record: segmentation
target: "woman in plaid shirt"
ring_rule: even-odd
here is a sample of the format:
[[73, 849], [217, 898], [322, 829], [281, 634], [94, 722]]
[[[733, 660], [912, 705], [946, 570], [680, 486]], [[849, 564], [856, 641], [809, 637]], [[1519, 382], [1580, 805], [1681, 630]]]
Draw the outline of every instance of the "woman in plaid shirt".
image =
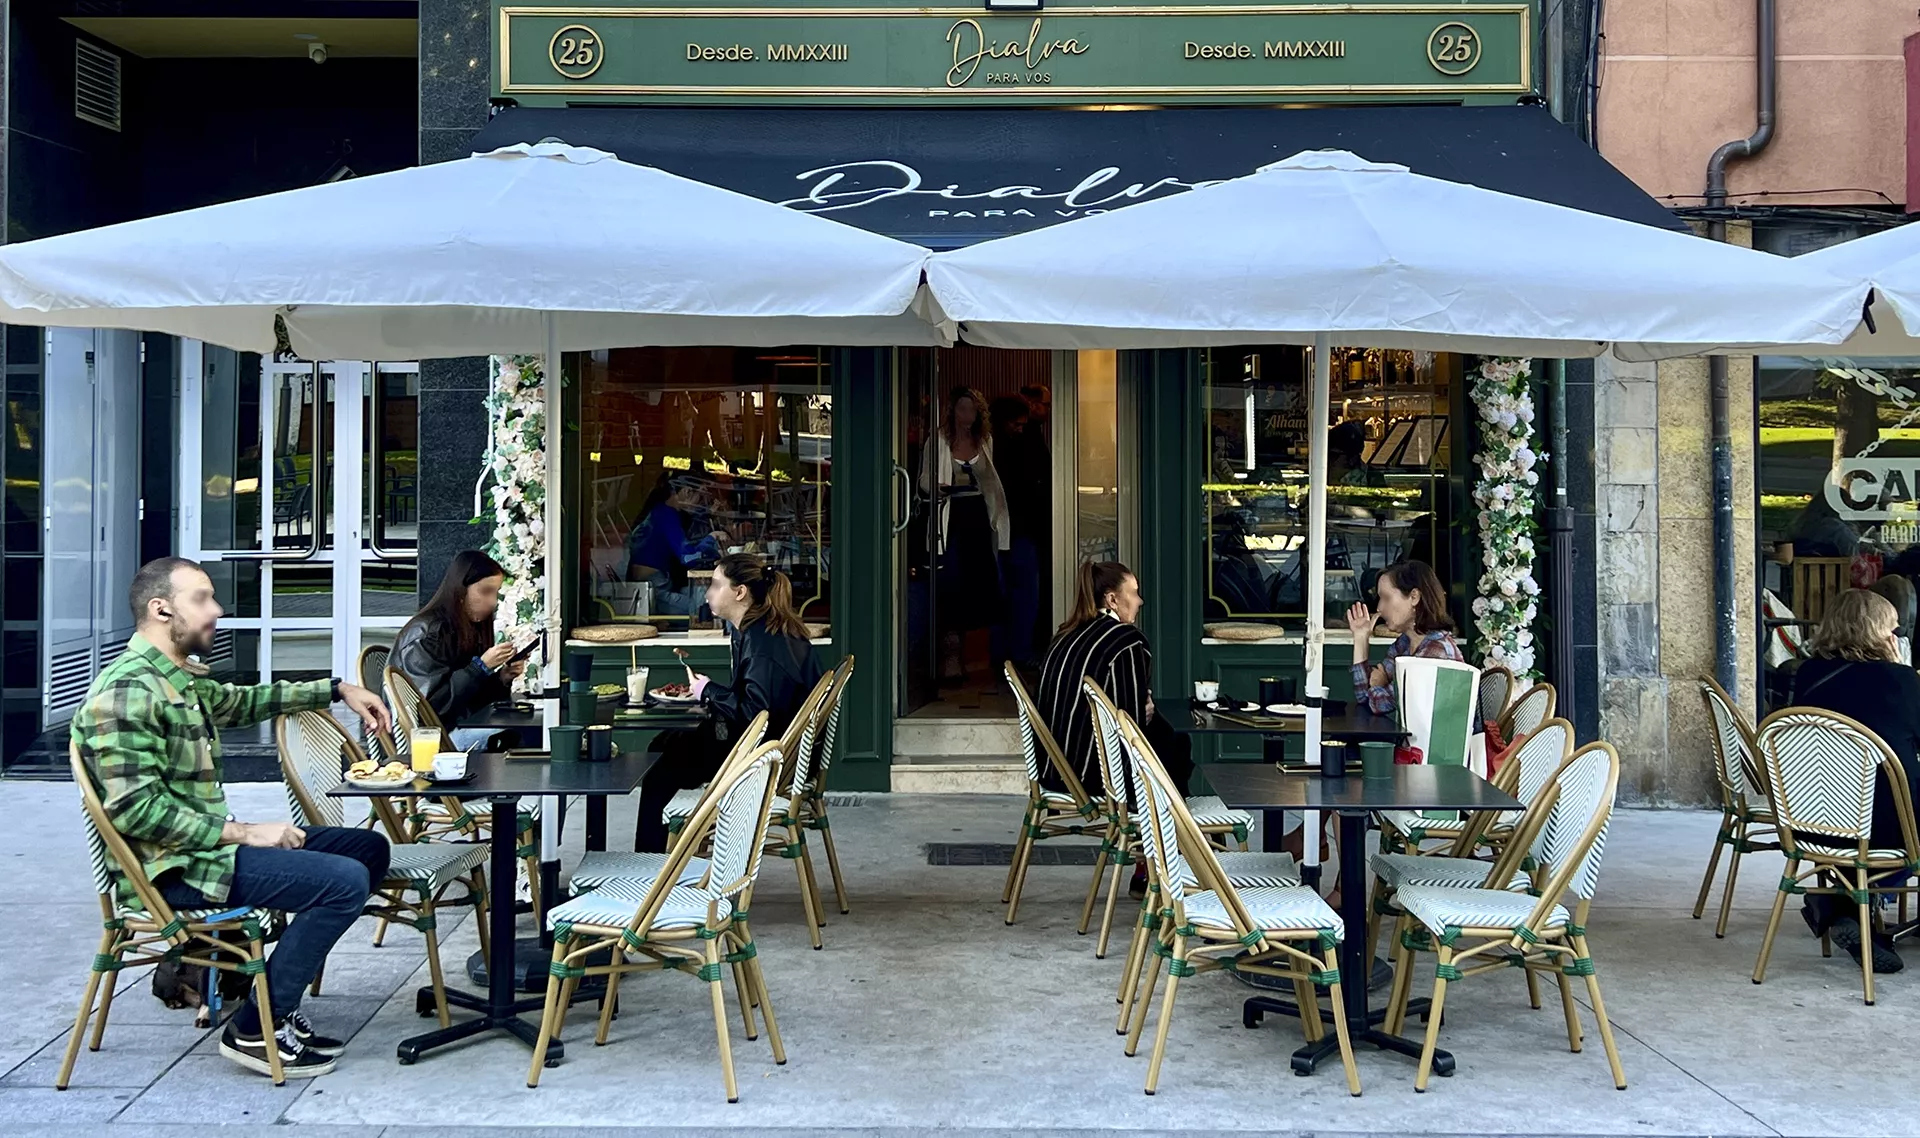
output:
[[[1403, 655], [1466, 662], [1454, 636], [1454, 626], [1445, 606], [1445, 593], [1433, 569], [1424, 562], [1409, 560], [1391, 565], [1381, 571], [1376, 584], [1377, 612], [1359, 601], [1351, 606], [1346, 617], [1353, 636], [1353, 680], [1355, 700], [1380, 716], [1396, 713], [1395, 660]], [[1379, 665], [1370, 664], [1371, 639], [1376, 623], [1382, 623], [1397, 636]]]

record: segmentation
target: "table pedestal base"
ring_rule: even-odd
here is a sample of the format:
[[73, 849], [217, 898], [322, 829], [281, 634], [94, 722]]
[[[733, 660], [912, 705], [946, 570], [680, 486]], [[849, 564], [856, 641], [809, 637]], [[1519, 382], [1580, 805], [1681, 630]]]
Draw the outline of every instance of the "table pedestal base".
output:
[[[1368, 1010], [1365, 1025], [1349, 1024], [1349, 1034], [1355, 1047], [1366, 1044], [1418, 1059], [1424, 1042], [1388, 1033], [1377, 1027], [1386, 1020], [1387, 1008]], [[1323, 1060], [1338, 1055], [1338, 1037], [1330, 1032], [1319, 1043], [1305, 1045], [1294, 1052], [1290, 1064], [1297, 1075], [1311, 1075]], [[1243, 1026], [1250, 1029], [1258, 1026], [1267, 1011], [1297, 1018], [1301, 1013], [1294, 1002], [1268, 997], [1251, 997], [1243, 1003]], [[1433, 1072], [1449, 1078], [1455, 1071], [1455, 1060], [1449, 1052], [1437, 1048], [1434, 1057]], [[1425, 1017], [1430, 1007], [1430, 999], [1420, 998], [1408, 1001], [1408, 1015]]]
[[[487, 997], [449, 988], [445, 993], [449, 1006], [479, 1012], [478, 1018], [455, 1023], [402, 1041], [397, 1048], [398, 1062], [410, 1066], [426, 1052], [492, 1031], [500, 1031], [515, 1037], [531, 1048], [537, 1043], [538, 1024], [521, 1018], [522, 1013], [543, 1013], [545, 997], [521, 1000], [496, 1011]], [[416, 1010], [425, 1015], [433, 1015], [435, 1010], [434, 994], [430, 988], [422, 988], [416, 994]], [[550, 1041], [545, 1066], [556, 1066], [564, 1057], [564, 1045], [560, 1039]]]

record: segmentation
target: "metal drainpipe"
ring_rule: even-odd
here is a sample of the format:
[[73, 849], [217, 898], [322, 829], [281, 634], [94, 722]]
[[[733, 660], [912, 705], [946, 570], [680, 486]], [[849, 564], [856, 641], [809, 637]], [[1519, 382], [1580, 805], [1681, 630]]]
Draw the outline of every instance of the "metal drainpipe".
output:
[[1568, 501], [1567, 457], [1569, 452], [1566, 399], [1565, 360], [1549, 361], [1548, 392], [1550, 428], [1549, 467], [1551, 478], [1551, 500], [1545, 511], [1552, 567], [1549, 602], [1553, 623], [1550, 677], [1558, 692], [1558, 716], [1574, 722], [1577, 692], [1573, 646], [1573, 512]]
[[[1728, 692], [1738, 692], [1738, 636], [1735, 605], [1735, 569], [1729, 376], [1726, 356], [1709, 357], [1712, 480], [1716, 679]], [[1727, 142], [1714, 151], [1707, 165], [1705, 203], [1709, 209], [1725, 208], [1728, 196], [1726, 170], [1729, 161], [1757, 156], [1770, 142], [1775, 130], [1777, 65], [1775, 0], [1756, 0], [1756, 128], [1749, 138]], [[1728, 236], [1725, 219], [1713, 216], [1708, 223], [1708, 238], [1724, 242]]]

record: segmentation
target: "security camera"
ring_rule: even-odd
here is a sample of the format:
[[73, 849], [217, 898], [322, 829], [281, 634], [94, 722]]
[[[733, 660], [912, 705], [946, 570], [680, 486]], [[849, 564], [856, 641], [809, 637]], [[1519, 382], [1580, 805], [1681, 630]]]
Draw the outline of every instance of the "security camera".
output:
[[309, 59], [316, 64], [324, 64], [328, 57], [327, 46], [323, 43], [315, 42], [308, 45], [307, 52]]

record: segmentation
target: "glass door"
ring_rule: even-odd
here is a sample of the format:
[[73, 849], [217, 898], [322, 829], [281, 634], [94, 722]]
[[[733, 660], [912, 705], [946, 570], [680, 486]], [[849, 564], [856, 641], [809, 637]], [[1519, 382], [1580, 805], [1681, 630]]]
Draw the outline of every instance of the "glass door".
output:
[[182, 405], [200, 412], [182, 414], [180, 551], [206, 565], [227, 613], [211, 664], [217, 674], [242, 682], [355, 676], [358, 653], [367, 644], [389, 642], [414, 609], [417, 578], [414, 538], [417, 366], [410, 364], [274, 361], [194, 342], [182, 342]]
[[922, 485], [924, 449], [935, 440], [940, 412], [937, 353], [926, 349], [901, 349], [897, 356], [897, 400], [893, 474], [895, 483], [896, 619], [900, 657], [897, 715], [905, 716], [938, 700], [939, 644], [933, 633], [936, 626], [935, 570], [937, 561], [939, 516], [928, 488]]

